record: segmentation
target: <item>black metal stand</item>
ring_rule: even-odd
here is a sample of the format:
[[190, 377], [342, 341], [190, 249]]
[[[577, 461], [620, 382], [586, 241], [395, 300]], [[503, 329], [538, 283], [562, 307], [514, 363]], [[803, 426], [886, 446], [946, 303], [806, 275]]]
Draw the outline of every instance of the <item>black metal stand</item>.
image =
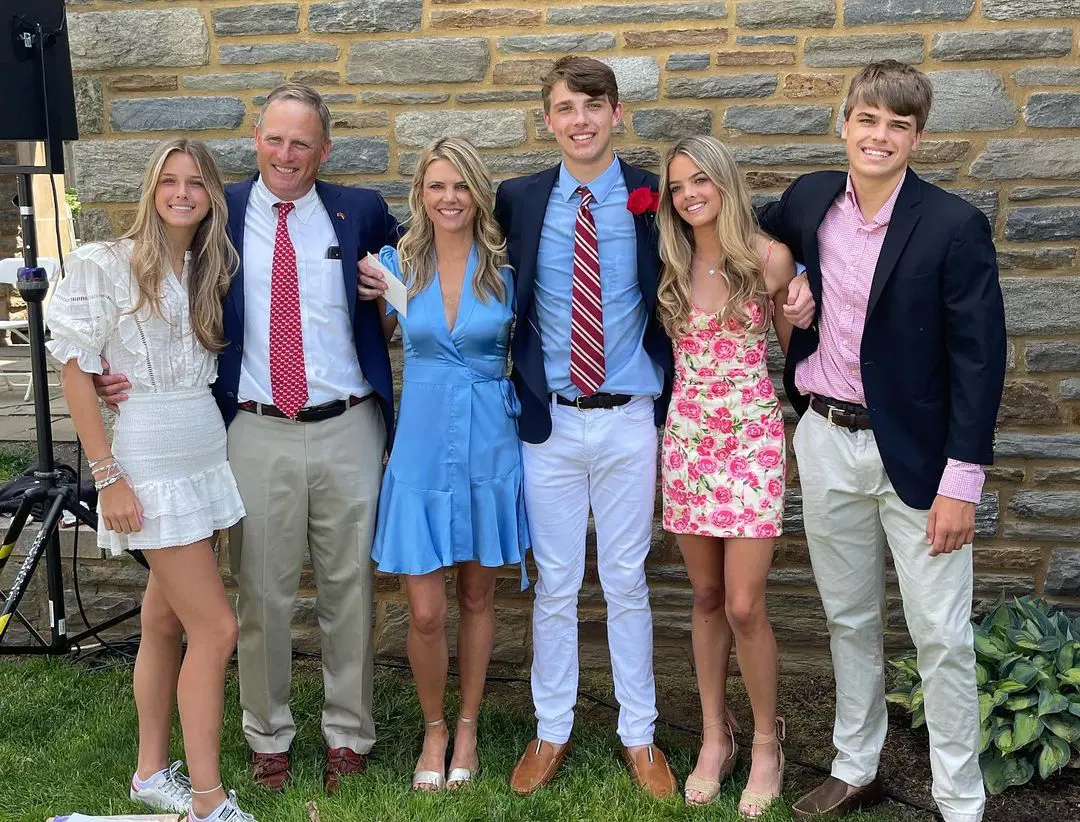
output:
[[[0, 173], [17, 173], [24, 266], [18, 273], [18, 289], [27, 305], [37, 445], [36, 485], [25, 493], [0, 546], [0, 572], [5, 567], [29, 518], [41, 521], [41, 528], [31, 545], [8, 594], [0, 593], [4, 608], [0, 612], [0, 654], [38, 654], [61, 655], [78, 648], [80, 642], [139, 613], [138, 606], [74, 636], [68, 635], [58, 526], [65, 511], [96, 530], [97, 514], [80, 501], [77, 486], [63, 481], [55, 468], [42, 303], [50, 287], [46, 271], [37, 265], [37, 244], [30, 174], [63, 170], [63, 148], [59, 130], [53, 125], [58, 116], [59, 103], [51, 103], [45, 50], [64, 27], [47, 33], [40, 23], [31, 24], [16, 18], [14, 34], [27, 59], [35, 59], [44, 114], [42, 138], [45, 144], [45, 164], [0, 168]], [[45, 638], [17, 609], [43, 556], [45, 561], [49, 612], [49, 638]], [[28, 630], [35, 644], [4, 645], [4, 637], [13, 617]], [[146, 567], [146, 561], [136, 551], [135, 558]]]
[[[68, 512], [80, 522], [97, 529], [97, 514], [80, 502], [76, 485], [61, 482], [54, 461], [42, 302], [49, 288], [48, 273], [37, 265], [35, 231], [29, 174], [19, 174], [18, 185], [25, 266], [18, 271], [18, 290], [27, 304], [37, 443], [37, 469], [33, 475], [38, 484], [25, 493], [0, 546], [0, 571], [7, 562], [28, 520], [32, 518], [41, 521], [40, 530], [31, 545], [9, 593], [1, 595], [4, 607], [0, 615], [0, 654], [66, 654], [86, 638], [138, 614], [139, 608], [130, 609], [100, 625], [73, 636], [68, 635], [58, 527], [64, 512]], [[46, 640], [17, 609], [43, 556], [48, 592], [50, 636]], [[4, 645], [3, 640], [13, 616], [27, 628], [36, 644]]]

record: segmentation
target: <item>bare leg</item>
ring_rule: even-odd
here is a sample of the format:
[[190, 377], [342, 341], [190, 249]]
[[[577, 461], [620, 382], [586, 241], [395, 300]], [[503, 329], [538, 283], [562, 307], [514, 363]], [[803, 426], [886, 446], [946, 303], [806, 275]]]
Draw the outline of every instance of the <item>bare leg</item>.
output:
[[144, 595], [140, 614], [141, 636], [134, 669], [133, 686], [139, 724], [139, 746], [137, 775], [142, 781], [168, 766], [171, 721], [175, 706], [177, 681], [181, 663], [183, 627], [159, 589], [158, 577], [151, 572]]
[[225, 593], [210, 539], [187, 546], [146, 551], [146, 556], [164, 598], [183, 626], [189, 643], [178, 676], [177, 697], [189, 772], [193, 788], [192, 809], [199, 816], [206, 816], [225, 799], [220, 773], [220, 739], [222, 723], [225, 673], [237, 640], [237, 623]]
[[[774, 539], [728, 539], [725, 553], [726, 609], [727, 618], [736, 640], [736, 648], [740, 669], [753, 711], [755, 734], [772, 736], [776, 731], [776, 702], [778, 675], [778, 658], [776, 642], [766, 614], [765, 597], [767, 577], [773, 554]], [[778, 745], [754, 744], [752, 752], [752, 762], [746, 790], [767, 796], [778, 795], [780, 790], [779, 755]], [[755, 805], [741, 805], [740, 810], [750, 815], [758, 815], [761, 809]]]
[[[679, 535], [678, 542], [689, 575], [693, 593], [692, 622], [692, 643], [697, 680], [702, 708], [702, 744], [693, 774], [701, 779], [714, 780], [731, 752], [731, 741], [724, 728], [726, 712], [726, 682], [733, 637], [725, 612], [725, 549], [722, 539], [691, 535]], [[696, 804], [707, 800], [699, 791], [687, 791], [689, 801]]]
[[444, 571], [440, 569], [429, 574], [406, 576], [406, 588], [410, 609], [410, 620], [407, 641], [407, 650], [417, 689], [418, 697], [426, 724], [422, 750], [415, 770], [444, 773], [448, 730], [442, 721], [448, 666], [448, 650], [446, 636], [446, 618], [447, 608]]
[[460, 673], [461, 705], [459, 716], [469, 721], [459, 721], [456, 729], [451, 766], [476, 770], [479, 766], [476, 750], [477, 742], [477, 726], [475, 721], [479, 713], [487, 669], [493, 644], [495, 624], [494, 607], [494, 594], [497, 569], [481, 566], [477, 561], [458, 564], [457, 588], [460, 617], [458, 640], [458, 661]]

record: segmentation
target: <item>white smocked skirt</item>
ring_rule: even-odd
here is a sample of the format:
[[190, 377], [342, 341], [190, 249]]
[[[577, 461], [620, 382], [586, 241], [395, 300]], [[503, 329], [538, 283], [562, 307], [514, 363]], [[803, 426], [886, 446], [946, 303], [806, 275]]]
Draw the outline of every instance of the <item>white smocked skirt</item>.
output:
[[245, 513], [236, 483], [227, 461], [226, 433], [222, 418], [208, 386], [192, 389], [157, 393], [133, 391], [121, 405], [114, 427], [113, 454], [128, 473], [128, 478], [143, 509], [142, 531], [126, 535], [106, 530], [99, 514], [98, 545], [117, 556], [127, 550], [143, 550], [186, 545], [212, 536], [216, 530], [236, 524]]

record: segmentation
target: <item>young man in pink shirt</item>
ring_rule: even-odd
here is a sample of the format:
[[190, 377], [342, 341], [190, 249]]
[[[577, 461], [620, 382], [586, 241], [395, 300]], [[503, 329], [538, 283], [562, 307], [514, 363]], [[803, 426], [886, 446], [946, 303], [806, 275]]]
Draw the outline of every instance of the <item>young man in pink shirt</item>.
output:
[[792, 807], [797, 818], [836, 816], [880, 801], [883, 791], [876, 772], [887, 729], [882, 641], [886, 549], [892, 555], [923, 682], [935, 801], [946, 822], [980, 822], [985, 802], [979, 761], [980, 727], [971, 623], [972, 559], [975, 513], [984, 478], [983, 465], [992, 462], [995, 421], [1003, 387], [1006, 345], [1004, 313], [991, 226], [978, 208], [920, 179], [907, 165], [921, 138], [933, 98], [929, 78], [906, 64], [886, 60], [867, 67], [854, 78], [847, 97], [842, 135], [848, 153], [849, 171], [806, 174], [759, 214], [763, 228], [788, 246], [805, 266], [819, 312], [816, 324], [792, 334], [785, 377], [788, 394], [802, 415], [793, 440], [802, 488], [805, 529], [813, 568], [828, 620], [837, 692], [834, 737], [837, 753], [830, 778]]

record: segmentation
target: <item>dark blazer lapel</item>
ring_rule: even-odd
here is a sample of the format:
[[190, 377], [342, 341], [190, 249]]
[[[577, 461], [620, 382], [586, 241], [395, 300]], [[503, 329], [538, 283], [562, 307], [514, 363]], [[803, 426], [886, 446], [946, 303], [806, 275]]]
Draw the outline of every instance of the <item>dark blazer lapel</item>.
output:
[[[651, 316], [655, 310], [659, 276], [658, 237], [654, 213], [646, 213], [634, 215], [636, 242], [636, 257], [639, 288], [646, 305], [647, 312]], [[652, 188], [646, 175], [639, 169], [619, 159], [628, 194], [638, 188], [643, 187]]]
[[226, 312], [232, 312], [236, 322], [237, 334], [242, 337], [244, 325], [244, 274], [243, 259], [246, 212], [250, 197], [252, 185], [259, 175], [255, 175], [226, 188], [227, 215], [229, 236], [240, 259], [238, 267], [232, 280], [225, 301]]
[[342, 191], [316, 180], [316, 191], [332, 224], [341, 254], [342, 272], [351, 323], [355, 322], [357, 295], [357, 281], [356, 277], [358, 256], [355, 216], [342, 206]]
[[897, 198], [878, 260], [873, 279], [866, 312], [867, 318], [871, 315], [921, 215], [918, 205], [921, 201], [921, 181], [913, 171], [909, 169]]
[[836, 184], [827, 186], [822, 192], [822, 197], [813, 204], [813, 211], [809, 213], [804, 229], [803, 244], [805, 259], [800, 260], [807, 268], [808, 277], [815, 300], [820, 307], [822, 300], [822, 278], [817, 233], [830, 208], [840, 194], [845, 190], [847, 175], [839, 173], [835, 179]]
[[520, 232], [521, 248], [517, 281], [517, 310], [523, 316], [527, 315], [531, 302], [536, 275], [538, 250], [548, 201], [557, 180], [561, 166], [557, 166], [540, 173], [529, 183], [524, 192], [524, 202], [520, 204], [522, 216], [520, 223]]

